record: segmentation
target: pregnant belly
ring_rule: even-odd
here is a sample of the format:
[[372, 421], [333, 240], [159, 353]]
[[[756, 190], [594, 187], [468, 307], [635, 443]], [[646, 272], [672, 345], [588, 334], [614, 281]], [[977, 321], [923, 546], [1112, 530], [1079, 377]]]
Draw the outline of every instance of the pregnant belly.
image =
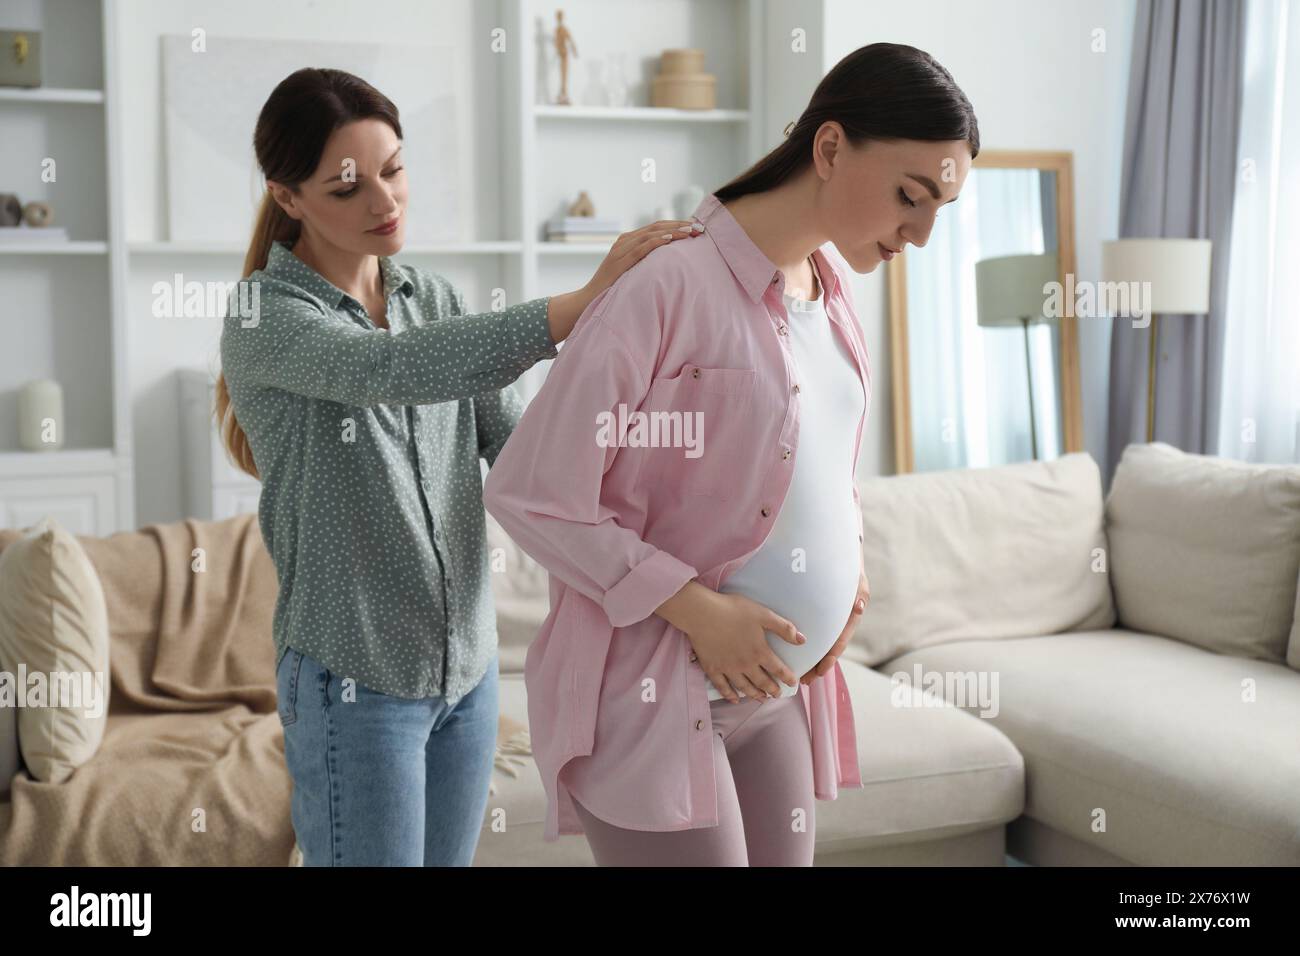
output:
[[[791, 550], [780, 545], [770, 549], [765, 545], [740, 569], [733, 573], [719, 589], [723, 593], [738, 593], [765, 606], [794, 623], [807, 640], [804, 645], [792, 645], [771, 631], [766, 632], [767, 642], [774, 652], [791, 670], [796, 681], [819, 663], [839, 637], [849, 618], [857, 593], [861, 564], [860, 545], [854, 525], [844, 524], [819, 537], [808, 549], [807, 570], [793, 570]], [[792, 696], [799, 691], [796, 685], [782, 685], [782, 697]], [[710, 688], [710, 699], [719, 699], [722, 695]]]

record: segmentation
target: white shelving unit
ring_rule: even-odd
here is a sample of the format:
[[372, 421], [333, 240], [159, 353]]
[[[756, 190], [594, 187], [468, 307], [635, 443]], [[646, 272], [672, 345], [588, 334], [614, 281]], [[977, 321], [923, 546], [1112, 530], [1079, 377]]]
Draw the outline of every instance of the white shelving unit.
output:
[[[120, 129], [112, 27], [115, 1], [44, 0], [6, 9], [5, 27], [42, 31], [45, 87], [33, 89], [0, 88], [0, 126], [4, 147], [0, 165], [6, 187], [26, 201], [37, 199], [52, 202], [56, 224], [67, 227], [71, 240], [65, 243], [42, 240], [0, 246], [0, 285], [5, 292], [0, 331], [5, 346], [0, 361], [0, 527], [23, 527], [50, 513], [77, 534], [103, 534], [134, 525], [129, 377], [129, 332], [123, 307], [127, 257], [121, 224], [121, 176], [116, 149]], [[17, 390], [25, 380], [57, 379], [64, 390], [64, 447], [54, 451], [23, 451], [17, 445]], [[46, 158], [56, 161], [54, 182], [42, 182], [42, 164]]]
[[[581, 0], [564, 4], [565, 22], [578, 44], [579, 58], [570, 60], [570, 96], [574, 105], [553, 105], [559, 82], [549, 62], [538, 63], [538, 56], [551, 57], [543, 43], [524, 44], [503, 96], [503, 141], [517, 144], [502, 175], [512, 178], [513, 216], [508, 225], [522, 237], [516, 279], [521, 299], [564, 292], [584, 284], [610, 245], [546, 242], [543, 231], [546, 220], [561, 213], [585, 189], [601, 215], [620, 219], [625, 231], [655, 220], [659, 206], [676, 206], [676, 195], [690, 184], [709, 192], [761, 156], [763, 137], [758, 118], [765, 72], [763, 33], [767, 0], [718, 0], [709, 4], [637, 3], [633, 0]], [[705, 69], [717, 77], [715, 110], [685, 110], [650, 107], [650, 82], [664, 48], [695, 47], [705, 49]], [[603, 59], [613, 52], [624, 56], [631, 106], [612, 107], [586, 94], [582, 74], [584, 59]], [[549, 37], [555, 26], [555, 5], [537, 0], [510, 0], [501, 6], [517, 37]], [[536, 393], [551, 363], [543, 362], [528, 370], [516, 384], [527, 398]], [[645, 161], [655, 161], [655, 183], [642, 182]]]
[[[158, 34], [188, 31], [190, 14], [157, 0], [25, 0], [40, 12], [31, 27], [45, 31], [48, 88], [0, 91], [0, 119], [19, 114], [30, 129], [81, 130], [98, 175], [93, 196], [104, 211], [79, 229], [63, 215], [76, 241], [58, 249], [32, 243], [0, 250], [0, 278], [29, 285], [33, 311], [53, 315], [14, 364], [0, 359], [0, 395], [27, 378], [52, 377], [63, 381], [69, 416], [92, 422], [66, 451], [28, 457], [16, 451], [16, 430], [0, 424], [0, 526], [30, 512], [31, 492], [42, 479], [81, 481], [80, 508], [95, 532], [134, 527], [137, 501], [144, 521], [175, 519], [196, 500], [213, 502], [213, 517], [255, 505], [243, 488], [238, 495], [219, 495], [220, 465], [192, 461], [194, 410], [179, 408], [177, 366], [213, 370], [213, 323], [164, 326], [150, 319], [148, 289], [177, 271], [196, 278], [235, 280], [248, 241], [177, 242], [166, 239], [164, 180], [156, 144], [162, 99], [155, 65]], [[613, 216], [628, 230], [650, 222], [690, 184], [710, 191], [746, 167], [771, 145], [764, 130], [765, 30], [782, 0], [570, 0], [562, 6], [581, 55], [570, 63], [571, 106], [551, 105], [558, 85], [549, 45], [557, 5], [540, 0], [452, 0], [444, 14], [469, 36], [475, 162], [480, 182], [471, 202], [471, 241], [411, 244], [398, 257], [446, 276], [464, 291], [469, 309], [488, 309], [498, 288], [510, 303], [568, 291], [584, 285], [609, 246], [545, 242], [544, 223], [586, 190], [601, 216]], [[705, 49], [705, 69], [717, 76], [717, 109], [702, 111], [649, 108], [650, 82], [663, 49], [685, 46]], [[589, 63], [623, 54], [632, 105], [616, 108], [590, 94]], [[285, 25], [261, 25], [248, 0], [236, 0], [204, 19], [211, 36], [284, 32]], [[536, 392], [550, 363], [539, 363], [517, 383], [526, 399]], [[499, 26], [506, 30], [510, 56], [490, 51], [490, 35]], [[35, 145], [1, 163], [38, 163], [43, 139]], [[45, 195], [57, 209], [72, 208], [53, 185]], [[328, 23], [313, 27], [317, 39], [335, 39]], [[195, 489], [207, 474], [217, 474], [213, 488]], [[437, 170], [413, 170], [414, 185]], [[643, 173], [647, 159], [657, 168], [649, 182]], [[193, 379], [183, 394], [201, 394]], [[77, 52], [60, 64], [59, 50]], [[133, 454], [132, 432], [143, 436]], [[5, 337], [27, 333], [5, 327]]]

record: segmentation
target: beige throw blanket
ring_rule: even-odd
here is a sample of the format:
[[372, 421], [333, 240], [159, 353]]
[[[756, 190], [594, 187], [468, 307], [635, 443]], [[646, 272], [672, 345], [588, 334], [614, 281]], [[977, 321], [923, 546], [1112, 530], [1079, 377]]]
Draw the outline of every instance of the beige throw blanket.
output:
[[[111, 691], [105, 738], [96, 755], [62, 784], [39, 783], [22, 771], [13, 782], [9, 802], [0, 802], [0, 863], [8, 865], [288, 865], [295, 842], [289, 813], [291, 785], [284, 761], [282, 728], [277, 717], [271, 624], [278, 582], [253, 515], [216, 522], [187, 521], [81, 541], [101, 578], [109, 612]], [[509, 753], [528, 753], [526, 729], [504, 719], [499, 732], [497, 767], [513, 774]], [[1, 531], [0, 550], [20, 533]], [[191, 570], [201, 555], [204, 570]]]

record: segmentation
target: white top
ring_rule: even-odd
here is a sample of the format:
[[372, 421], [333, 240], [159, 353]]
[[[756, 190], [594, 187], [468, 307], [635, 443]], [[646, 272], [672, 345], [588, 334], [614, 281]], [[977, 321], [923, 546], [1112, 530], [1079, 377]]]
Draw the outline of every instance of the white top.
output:
[[[740, 593], [791, 620], [808, 640], [804, 645], [791, 645], [771, 632], [766, 634], [769, 645], [794, 673], [796, 680], [814, 667], [835, 643], [849, 618], [857, 593], [862, 563], [856, 510], [853, 499], [854, 447], [857, 425], [864, 409], [865, 396], [850, 350], [824, 309], [824, 284], [817, 300], [801, 300], [785, 295], [789, 341], [792, 349], [801, 405], [797, 450], [792, 458], [793, 474], [789, 490], [768, 537], [744, 565], [731, 574], [719, 591]], [[782, 698], [798, 694], [799, 684], [782, 686]], [[724, 699], [710, 684], [709, 700]]]

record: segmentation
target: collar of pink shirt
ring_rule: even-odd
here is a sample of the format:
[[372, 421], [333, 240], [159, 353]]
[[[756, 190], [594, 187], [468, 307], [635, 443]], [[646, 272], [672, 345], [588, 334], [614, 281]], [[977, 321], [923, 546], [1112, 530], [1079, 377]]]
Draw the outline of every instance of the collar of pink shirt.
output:
[[[779, 295], [784, 292], [784, 276], [750, 238], [727, 208], [711, 193], [700, 204], [692, 217], [704, 224], [731, 273], [752, 302], [758, 303], [770, 287]], [[820, 247], [812, 252], [827, 302], [841, 294], [841, 264], [833, 261]]]
[[[526, 654], [525, 676], [532, 747], [549, 801], [543, 839], [582, 832], [562, 770], [580, 758], [583, 803], [616, 823], [652, 831], [717, 825], [708, 683], [687, 636], [654, 612], [692, 578], [714, 589], [765, 541], [788, 490], [799, 431], [798, 375], [785, 329], [784, 278], [713, 194], [695, 212], [706, 233], [662, 246], [631, 268], [587, 307], [492, 467], [484, 487], [484, 506], [516, 543], [550, 572], [551, 610]], [[810, 725], [817, 799], [835, 799], [838, 786], [861, 786], [852, 708], [838, 661], [831, 672], [800, 687]], [[621, 426], [612, 435], [598, 424], [616, 422], [620, 411], [702, 412], [707, 426], [698, 457], [688, 457], [682, 448], [635, 445]], [[865, 342], [851, 305], [842, 266], [819, 248], [813, 252], [828, 313], [854, 356], [866, 399], [856, 434], [855, 462], [870, 404], [870, 375]], [[654, 687], [654, 702], [645, 702], [645, 687]]]

